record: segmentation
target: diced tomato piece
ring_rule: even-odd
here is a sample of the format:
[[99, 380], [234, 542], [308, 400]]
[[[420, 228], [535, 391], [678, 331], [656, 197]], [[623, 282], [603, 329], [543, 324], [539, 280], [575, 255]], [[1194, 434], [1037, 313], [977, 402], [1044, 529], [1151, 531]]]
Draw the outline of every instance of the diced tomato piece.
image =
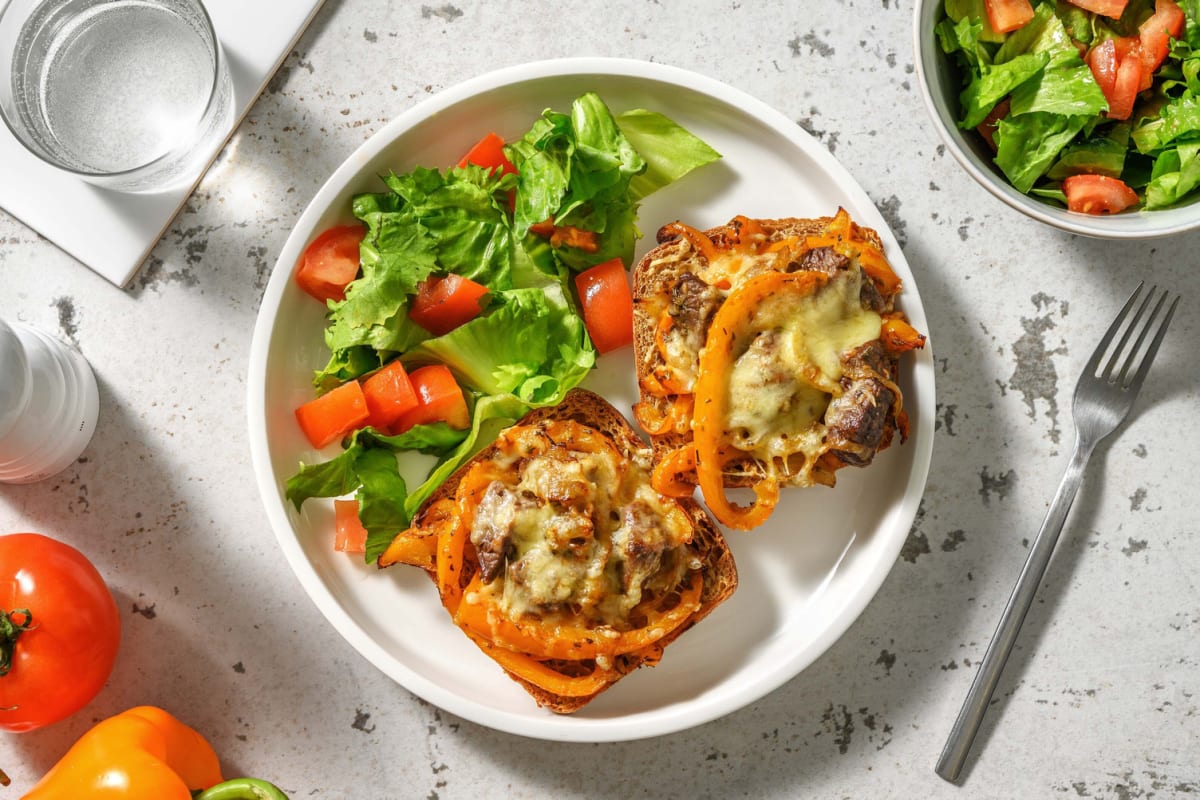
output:
[[409, 312], [410, 318], [423, 328], [436, 336], [443, 335], [481, 314], [480, 299], [489, 292], [487, 287], [462, 276], [452, 273], [447, 275], [427, 278], [420, 285]]
[[492, 131], [472, 147], [460, 161], [458, 167], [465, 167], [468, 163], [493, 170], [500, 169], [502, 174], [510, 174], [518, 172], [516, 167], [508, 160], [503, 151], [504, 140]]
[[1132, 112], [1140, 87], [1142, 75], [1142, 65], [1139, 40], [1135, 36], [1116, 39], [1105, 39], [1090, 50], [1086, 60], [1109, 105], [1107, 116], [1114, 119], [1128, 119]]
[[1006, 33], [1021, 28], [1034, 17], [1034, 11], [1029, 0], [985, 0], [985, 9], [989, 23], [994, 30], [999, 33]]
[[632, 343], [633, 338], [632, 299], [628, 278], [622, 260], [614, 258], [581, 272], [575, 278], [576, 287], [580, 298], [585, 325], [594, 345], [599, 352], [604, 353]]
[[464, 429], [470, 426], [470, 418], [464, 394], [448, 367], [439, 364], [420, 367], [408, 375], [419, 400], [415, 408], [400, 416], [393, 427], [398, 432], [403, 432], [416, 425], [443, 421], [455, 428]]
[[387, 431], [401, 415], [410, 411], [418, 405], [418, 398], [407, 373], [400, 361], [394, 360], [363, 381], [362, 386], [369, 416], [367, 421], [369, 425], [383, 431]]
[[1133, 52], [1118, 61], [1117, 73], [1109, 103], [1110, 108], [1106, 115], [1111, 119], [1126, 120], [1131, 116], [1143, 75], [1142, 63], [1136, 47]]
[[359, 270], [359, 246], [366, 233], [365, 226], [355, 224], [330, 228], [317, 237], [305, 250], [297, 267], [295, 278], [300, 287], [315, 298], [324, 302], [330, 299], [344, 300], [346, 286], [356, 278]]
[[1149, 89], [1152, 83], [1152, 76], [1166, 58], [1171, 38], [1179, 38], [1183, 31], [1185, 23], [1185, 14], [1174, 0], [1156, 0], [1154, 14], [1139, 26], [1139, 33], [1142, 64], [1142, 79], [1138, 90]]
[[1078, 7], [1096, 14], [1114, 19], [1119, 18], [1122, 14], [1129, 0], [1067, 0], [1072, 4]]
[[1138, 203], [1138, 196], [1129, 186], [1119, 179], [1101, 175], [1083, 174], [1066, 178], [1062, 184], [1062, 189], [1067, 198], [1068, 208], [1072, 211], [1096, 215], [1117, 213]]
[[1097, 83], [1107, 99], [1110, 97], [1116, 79], [1117, 65], [1116, 43], [1115, 39], [1105, 39], [1093, 47], [1088, 53], [1085, 60], [1090, 68]]
[[357, 381], [350, 381], [300, 406], [295, 412], [298, 423], [313, 447], [322, 448], [358, 428], [368, 419], [369, 414], [362, 388]]
[[357, 500], [353, 499], [348, 500], [334, 499], [335, 517], [335, 535], [334, 550], [341, 552], [361, 554], [365, 552], [368, 532], [362, 524], [358, 514], [359, 505]]
[[995, 140], [995, 132], [1000, 120], [1005, 118], [1009, 115], [1011, 100], [1007, 97], [995, 105], [992, 110], [976, 128], [977, 132], [983, 137], [994, 153], [998, 149]]

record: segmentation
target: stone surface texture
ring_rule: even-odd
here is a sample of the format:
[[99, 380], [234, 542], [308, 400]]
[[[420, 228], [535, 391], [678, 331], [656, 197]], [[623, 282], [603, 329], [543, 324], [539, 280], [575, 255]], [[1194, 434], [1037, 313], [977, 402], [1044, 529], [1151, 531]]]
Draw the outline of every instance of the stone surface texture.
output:
[[[136, 704], [162, 704], [207, 735], [228, 772], [270, 778], [295, 798], [958, 798], [1159, 798], [1200, 796], [1200, 524], [1192, 510], [1200, 449], [1197, 350], [1200, 333], [1200, 232], [1140, 243], [1084, 239], [1028, 221], [977, 186], [940, 144], [922, 105], [912, 49], [912, 2], [900, 0], [555, 3], [467, 0], [433, 4], [328, 0], [131, 285], [118, 290], [0, 211], [0, 313], [40, 327], [79, 347], [97, 371], [103, 409], [97, 434], [75, 466], [40, 484], [0, 487], [0, 532], [38, 530], [69, 541], [91, 556], [115, 592], [125, 628], [121, 655], [107, 687], [76, 717], [36, 733], [0, 735], [0, 765], [14, 780], [0, 797], [19, 797], [93, 722]], [[250, 338], [262, 292], [292, 226], [325, 179], [356, 147], [395, 116], [441, 90], [496, 67], [576, 55], [620, 56], [672, 64], [732, 84], [780, 110], [837, 156], [881, 210], [904, 250], [926, 306], [937, 368], [937, 431], [927, 491], [907, 543], [879, 593], [844, 636], [799, 676], [757, 703], [690, 731], [642, 741], [583, 745], [528, 740], [463, 721], [413, 696], [362, 658], [326, 623], [280, 556], [255, 486], [248, 448], [245, 399]], [[1097, 452], [960, 787], [939, 780], [932, 769], [1070, 454], [1073, 382], [1108, 320], [1140, 279], [1177, 288], [1185, 300], [1130, 422]]]

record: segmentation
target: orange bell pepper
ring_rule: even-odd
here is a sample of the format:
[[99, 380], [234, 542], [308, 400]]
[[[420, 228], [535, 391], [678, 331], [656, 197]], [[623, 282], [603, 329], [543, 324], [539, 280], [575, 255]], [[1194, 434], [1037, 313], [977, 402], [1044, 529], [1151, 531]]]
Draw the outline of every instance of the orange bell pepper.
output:
[[102, 721], [82, 736], [22, 800], [75, 800], [84, 797], [100, 800], [239, 800], [286, 800], [286, 795], [267, 782], [250, 779], [223, 781], [216, 752], [199, 733], [159, 708], [141, 705]]

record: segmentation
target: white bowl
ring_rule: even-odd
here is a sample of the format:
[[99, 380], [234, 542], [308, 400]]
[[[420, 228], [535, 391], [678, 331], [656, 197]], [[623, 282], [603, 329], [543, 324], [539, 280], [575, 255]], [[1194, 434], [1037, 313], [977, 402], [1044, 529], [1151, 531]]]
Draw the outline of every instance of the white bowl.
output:
[[975, 131], [964, 131], [958, 127], [960, 82], [957, 70], [939, 46], [934, 31], [935, 24], [944, 16], [942, 0], [917, 0], [914, 16], [914, 49], [919, 83], [925, 104], [935, 128], [953, 156], [975, 180], [997, 198], [1025, 215], [1065, 231], [1098, 238], [1117, 239], [1147, 239], [1188, 231], [1200, 226], [1200, 206], [1193, 202], [1179, 207], [1149, 211], [1140, 210], [1105, 216], [1078, 213], [1022, 193], [1013, 188], [993, 162], [991, 152]]
[[[762, 217], [828, 215], [843, 205], [857, 222], [876, 228], [906, 289], [900, 304], [918, 329], [929, 331], [912, 274], [879, 211], [832, 155], [788, 118], [746, 94], [701, 76], [666, 66], [631, 60], [565, 59], [503, 69], [446, 90], [399, 116], [362, 145], [328, 180], [298, 221], [279, 258], [264, 296], [252, 343], [248, 382], [249, 436], [258, 486], [281, 551], [311, 598], [338, 633], [381, 670], [427, 701], [482, 725], [521, 735], [563, 741], [604, 741], [634, 739], [673, 732], [711, 720], [757, 700], [799, 673], [841, 636], [869, 602], [894, 564], [911, 527], [924, 487], [932, 450], [934, 409], [932, 352], [928, 348], [907, 359], [900, 378], [913, 429], [908, 443], [893, 445], [866, 470], [842, 470], [837, 488], [787, 492], [768, 524], [753, 532], [727, 535], [740, 572], [740, 584], [733, 597], [670, 646], [658, 667], [636, 671], [568, 718], [543, 710], [453, 625], [423, 571], [401, 566], [382, 571], [332, 549], [333, 516], [330, 501], [309, 500], [298, 514], [284, 499], [284, 481], [298, 466], [332, 455], [311, 450], [294, 421], [293, 408], [311, 397], [311, 373], [328, 359], [322, 340], [323, 308], [298, 289], [290, 275], [303, 246], [325, 227], [348, 218], [350, 199], [358, 192], [383, 190], [378, 175], [387, 171], [451, 164], [489, 129], [508, 139], [522, 134], [545, 108], [567, 109], [572, 98], [594, 89], [617, 112], [641, 106], [665, 113], [716, 147], [724, 159], [649, 197], [639, 211], [640, 255], [653, 245], [653, 231], [678, 217], [702, 229], [726, 222], [738, 213]], [[632, 354], [628, 347], [605, 355], [584, 385], [603, 394], [627, 415], [636, 396]]]

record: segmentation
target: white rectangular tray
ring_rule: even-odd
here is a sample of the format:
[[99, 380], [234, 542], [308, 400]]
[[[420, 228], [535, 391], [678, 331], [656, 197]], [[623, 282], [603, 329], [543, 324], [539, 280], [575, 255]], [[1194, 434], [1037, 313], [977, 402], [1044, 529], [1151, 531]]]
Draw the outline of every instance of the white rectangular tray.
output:
[[[194, 189], [195, 184], [153, 194], [123, 194], [101, 189], [44, 163], [24, 149], [7, 128], [0, 122], [0, 207], [119, 287], [131, 279]], [[283, 3], [251, 2], [244, 0], [205, 0], [230, 66], [235, 98], [235, 129], [321, 6], [323, 0], [289, 0]], [[219, 153], [223, 142], [209, 155], [209, 164]]]

